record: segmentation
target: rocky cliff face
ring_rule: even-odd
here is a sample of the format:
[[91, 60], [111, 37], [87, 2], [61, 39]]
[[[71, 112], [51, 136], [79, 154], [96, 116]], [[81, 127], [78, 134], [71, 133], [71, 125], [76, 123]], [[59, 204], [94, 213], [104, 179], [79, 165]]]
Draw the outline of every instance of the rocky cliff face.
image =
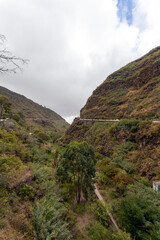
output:
[[117, 119], [115, 118], [124, 119], [122, 118], [133, 119], [137, 118], [140, 119], [146, 119], [156, 118], [160, 117], [160, 47], [157, 47], [144, 56], [139, 59], [135, 61], [130, 63], [119, 70], [110, 75], [93, 93], [82, 110], [81, 111], [81, 118], [98, 118]]

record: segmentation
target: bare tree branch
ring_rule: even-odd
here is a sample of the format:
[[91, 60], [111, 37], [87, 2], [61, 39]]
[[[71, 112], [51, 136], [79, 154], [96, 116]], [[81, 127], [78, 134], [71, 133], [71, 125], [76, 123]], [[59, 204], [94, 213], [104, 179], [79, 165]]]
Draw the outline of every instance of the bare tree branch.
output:
[[14, 56], [10, 51], [8, 51], [5, 47], [4, 49], [4, 44], [6, 40], [5, 36], [0, 34], [0, 47], [1, 45], [0, 54], [0, 73], [16, 73], [17, 71], [18, 70], [22, 72], [23, 70], [22, 65], [23, 65], [29, 62], [27, 61], [29, 60]]

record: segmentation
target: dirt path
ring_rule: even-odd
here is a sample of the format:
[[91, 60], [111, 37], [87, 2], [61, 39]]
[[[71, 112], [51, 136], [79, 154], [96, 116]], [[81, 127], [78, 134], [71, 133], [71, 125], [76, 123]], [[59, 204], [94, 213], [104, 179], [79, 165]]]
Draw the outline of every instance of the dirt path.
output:
[[89, 221], [89, 216], [86, 212], [84, 215], [80, 216], [77, 217], [77, 227], [82, 235], [83, 235], [83, 238], [84, 240], [87, 239], [87, 235], [86, 226], [88, 225]]
[[[98, 199], [102, 202], [105, 207], [106, 205], [106, 204], [101, 194], [98, 189], [96, 184], [94, 185], [95, 187], [95, 193]], [[109, 212], [107, 208], [106, 209], [106, 210], [113, 224], [117, 230], [117, 231], [121, 233], [121, 232], [116, 222], [113, 217], [113, 215]]]

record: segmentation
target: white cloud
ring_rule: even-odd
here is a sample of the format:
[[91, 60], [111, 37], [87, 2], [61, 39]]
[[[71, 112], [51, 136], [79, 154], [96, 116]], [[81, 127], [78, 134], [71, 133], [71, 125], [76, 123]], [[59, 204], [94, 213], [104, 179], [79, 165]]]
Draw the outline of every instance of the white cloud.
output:
[[30, 64], [26, 66], [23, 74], [1, 76], [1, 84], [27, 96], [43, 105], [51, 108], [70, 120], [75, 115], [79, 115], [79, 112], [94, 89], [112, 72], [132, 60], [140, 56], [153, 47], [160, 44], [160, 30], [159, 26], [160, 18], [158, 11], [160, 6], [159, 0], [152, 0], [152, 5], [150, 0], [135, 0], [135, 8], [133, 12], [133, 24], [129, 26], [126, 21], [120, 22], [117, 13], [117, 0], [45, 0], [0, 0], [0, 25], [1, 33], [7, 36], [8, 42], [8, 47], [17, 55], [30, 59]]
[[133, 25], [140, 29], [140, 32], [138, 41], [138, 45], [139, 51], [144, 53], [152, 49], [152, 48], [160, 45], [160, 26], [159, 28], [160, 16], [159, 12], [160, 6], [160, 1], [158, 0], [135, 0], [135, 8], [133, 12]]

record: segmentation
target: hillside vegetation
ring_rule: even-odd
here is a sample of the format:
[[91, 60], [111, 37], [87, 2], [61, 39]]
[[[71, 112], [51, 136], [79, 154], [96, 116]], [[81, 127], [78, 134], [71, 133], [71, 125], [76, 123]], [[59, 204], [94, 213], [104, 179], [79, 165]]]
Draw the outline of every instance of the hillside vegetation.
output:
[[[112, 212], [120, 228], [131, 235], [123, 238], [117, 236], [115, 239], [160, 240], [160, 216], [159, 212], [160, 200], [160, 195], [152, 190], [152, 182], [155, 180], [160, 180], [160, 172], [159, 168], [160, 162], [160, 122], [153, 122], [152, 119], [160, 119], [160, 47], [154, 49], [143, 57], [127, 65], [109, 76], [93, 93], [81, 111], [80, 118], [76, 118], [63, 137], [63, 143], [67, 144], [75, 139], [80, 142], [85, 140], [94, 147], [98, 159], [96, 177], [97, 184], [105, 200]], [[121, 120], [117, 122], [97, 122], [92, 119], [117, 119]], [[83, 121], [80, 119], [91, 119], [90, 121]]]
[[[67, 147], [59, 146], [55, 139], [55, 135], [36, 130], [31, 136], [25, 121], [21, 127], [21, 123], [12, 120], [15, 125], [5, 125], [0, 122], [0, 240], [68, 240], [72, 239], [79, 240], [104, 240], [106, 239], [115, 240], [113, 234], [117, 234], [110, 224], [108, 215], [103, 205], [95, 199], [93, 192], [93, 178], [95, 175], [95, 168], [91, 165], [95, 165], [94, 149], [85, 142], [80, 144], [75, 142]], [[83, 193], [77, 205], [76, 196], [77, 191], [81, 194], [80, 188]], [[73, 160], [72, 165], [66, 163]], [[77, 169], [81, 168], [81, 172]]]
[[131, 119], [145, 119], [160, 118], [160, 47], [157, 47], [144, 56], [139, 59], [135, 61], [130, 63], [119, 70], [110, 75], [93, 93], [82, 110], [81, 111], [81, 118], [96, 118], [117, 119], [115, 118], [124, 119], [124, 118]]
[[[4, 117], [10, 116], [9, 120], [0, 122], [0, 240], [92, 240], [160, 240], [160, 194], [154, 191], [152, 187], [152, 182], [160, 179], [160, 122], [152, 122], [151, 118], [159, 118], [160, 86], [159, 80], [160, 72], [160, 65], [159, 60], [160, 49], [156, 48], [142, 58], [126, 66], [113, 74], [94, 92], [81, 112], [81, 118], [114, 118], [121, 118], [116, 122], [105, 122], [83, 121], [77, 117], [63, 136], [45, 123], [39, 123], [27, 120], [27, 112], [23, 114], [16, 109], [16, 100], [13, 104], [14, 112], [12, 112], [10, 101], [0, 95], [0, 101], [4, 103], [0, 113]], [[99, 190], [101, 198], [97, 199], [94, 191], [95, 187]], [[35, 111], [43, 116], [44, 112], [35, 107]], [[113, 224], [112, 216], [118, 227]], [[31, 106], [38, 106], [31, 102]], [[32, 107], [28, 111], [33, 111]], [[21, 105], [20, 101], [17, 106]]]
[[51, 131], [64, 133], [64, 132], [69, 126], [69, 124], [59, 115], [55, 112], [32, 101], [24, 96], [11, 91], [3, 87], [0, 87], [0, 94], [8, 97], [10, 100], [12, 104], [12, 110], [13, 114], [17, 114], [21, 116], [27, 120], [28, 121], [28, 125], [33, 125], [36, 127], [43, 129], [47, 129]]
[[158, 169], [160, 156], [159, 146], [160, 140], [160, 124], [149, 121], [148, 119], [156, 118], [156, 119], [160, 117], [160, 46], [151, 51], [143, 57], [127, 65], [109, 76], [93, 93], [82, 110], [81, 111], [81, 118], [106, 119], [123, 119], [116, 123], [110, 122], [103, 122], [81, 121], [77, 117], [67, 131], [63, 139], [67, 143], [74, 140], [85, 140], [94, 146], [95, 150], [108, 157], [111, 157], [118, 145], [124, 143], [129, 142], [134, 143], [136, 147], [127, 157], [128, 161], [133, 163], [137, 170], [137, 174], [141, 176], [147, 176], [150, 180], [160, 178]]

